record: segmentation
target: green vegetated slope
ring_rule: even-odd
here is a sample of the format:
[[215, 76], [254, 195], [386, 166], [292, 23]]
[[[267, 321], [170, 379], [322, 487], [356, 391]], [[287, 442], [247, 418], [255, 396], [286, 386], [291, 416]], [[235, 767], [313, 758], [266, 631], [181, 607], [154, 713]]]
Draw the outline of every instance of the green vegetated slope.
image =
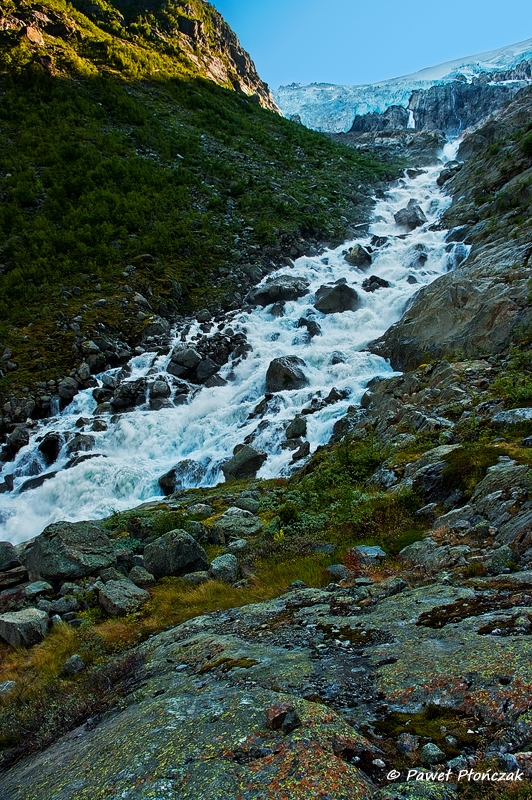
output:
[[[1, 397], [37, 380], [57, 379], [82, 360], [74, 349], [77, 335], [86, 339], [100, 322], [132, 343], [143, 326], [131, 301], [134, 291], [148, 296], [153, 311], [168, 318], [206, 304], [226, 306], [235, 298], [235, 266], [277, 258], [299, 239], [341, 240], [350, 224], [360, 219], [360, 207], [374, 182], [389, 175], [391, 167], [345, 148], [266, 109], [274, 102], [234, 35], [210, 5], [199, 1], [136, 4], [53, 0], [39, 5], [7, 0], [0, 9], [0, 321], [0, 349], [9, 348], [14, 368], [0, 379]], [[80, 332], [68, 327], [77, 316]], [[105, 297], [105, 307], [93, 305]]]

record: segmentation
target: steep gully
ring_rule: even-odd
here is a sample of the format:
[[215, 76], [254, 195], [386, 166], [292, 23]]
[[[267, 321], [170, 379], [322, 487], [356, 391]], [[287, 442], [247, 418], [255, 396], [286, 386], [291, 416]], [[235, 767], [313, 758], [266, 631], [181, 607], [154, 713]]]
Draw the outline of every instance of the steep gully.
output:
[[[18, 543], [38, 534], [47, 525], [58, 520], [96, 519], [135, 506], [161, 495], [159, 477], [179, 464], [176, 488], [213, 485], [223, 479], [222, 467], [236, 447], [245, 443], [268, 455], [257, 475], [265, 479], [290, 474], [298, 462], [294, 452], [304, 455], [329, 441], [335, 423], [357, 404], [371, 378], [393, 374], [389, 363], [364, 348], [399, 319], [416, 291], [460, 264], [469, 251], [461, 242], [446, 243], [446, 232], [434, 228], [451, 201], [436, 184], [442, 164], [453, 159], [458, 147], [453, 142], [445, 147], [439, 163], [421, 172], [409, 171], [375, 206], [373, 220], [360, 239], [313, 257], [302, 257], [291, 267], [283, 267], [266, 279], [265, 284], [284, 276], [304, 278], [304, 296], [278, 304], [229, 313], [220, 323], [194, 321], [174, 331], [166, 353], [146, 352], [132, 359], [126, 367], [97, 375], [100, 401], [135, 383], [136, 400], [122, 414], [118, 403], [99, 406], [92, 389], [81, 392], [65, 410], [55, 418], [35, 426], [29, 444], [20, 449], [14, 460], [5, 464], [0, 477], [13, 490], [0, 495], [0, 538]], [[198, 349], [214, 335], [241, 343], [206, 385], [191, 384], [177, 376], [172, 354], [187, 348]], [[288, 356], [301, 358], [306, 385], [265, 395], [265, 376], [272, 360]], [[324, 314], [314, 308], [320, 287], [345, 283], [356, 291], [355, 310]], [[411, 201], [418, 202], [428, 221], [412, 232], [398, 225], [393, 216]], [[360, 268], [351, 266], [344, 257], [346, 250], [357, 244], [372, 249], [372, 263]], [[287, 425], [301, 413], [306, 424], [300, 428], [305, 439], [286, 439]], [[55, 439], [57, 452], [54, 462], [38, 448], [44, 438]], [[383, 285], [367, 279], [377, 275]]]

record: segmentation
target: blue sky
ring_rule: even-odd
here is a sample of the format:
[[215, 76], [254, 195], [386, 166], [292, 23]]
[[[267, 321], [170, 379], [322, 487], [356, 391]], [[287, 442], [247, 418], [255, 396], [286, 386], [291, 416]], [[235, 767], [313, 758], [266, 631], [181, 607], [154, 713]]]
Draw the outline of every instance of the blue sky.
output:
[[254, 60], [261, 76], [273, 88], [292, 82], [368, 83], [409, 73], [450, 60], [515, 43], [532, 37], [532, 2], [528, 0], [508, 0], [503, 3], [490, 0], [352, 0], [211, 0], [212, 4], [222, 13]]

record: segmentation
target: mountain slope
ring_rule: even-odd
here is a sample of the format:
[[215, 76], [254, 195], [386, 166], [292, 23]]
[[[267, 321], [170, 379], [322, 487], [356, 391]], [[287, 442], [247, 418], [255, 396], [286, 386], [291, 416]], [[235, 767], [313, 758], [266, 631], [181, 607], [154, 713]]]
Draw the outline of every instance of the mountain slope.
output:
[[238, 306], [248, 286], [285, 255], [301, 253], [309, 240], [342, 240], [361, 213], [376, 182], [391, 173], [388, 166], [344, 148], [279, 117], [249, 58], [218, 14], [205, 2], [154, 2], [140, 6], [120, 2], [70, 6], [60, 0], [44, 4], [6, 3], [0, 15], [0, 142], [0, 398], [6, 425], [48, 414], [59, 381], [85, 361], [87, 343], [96, 337], [106, 343], [90, 368], [96, 372], [108, 363], [122, 363], [149, 335], [149, 328], [208, 304], [212, 311]]
[[[408, 75], [373, 84], [356, 86], [339, 86], [327, 84], [312, 84], [307, 86], [298, 84], [280, 87], [274, 94], [276, 102], [286, 116], [298, 115], [304, 124], [313, 129], [329, 132], [346, 132], [351, 128], [354, 118], [373, 113], [383, 113], [393, 105], [412, 110], [411, 99], [413, 92], [424, 92], [435, 86], [441, 86], [455, 82], [466, 83], [478, 82], [483, 85], [490, 82], [527, 81], [531, 80], [532, 38], [520, 43], [484, 53], [455, 60]], [[415, 125], [413, 116], [410, 122], [411, 128]]]

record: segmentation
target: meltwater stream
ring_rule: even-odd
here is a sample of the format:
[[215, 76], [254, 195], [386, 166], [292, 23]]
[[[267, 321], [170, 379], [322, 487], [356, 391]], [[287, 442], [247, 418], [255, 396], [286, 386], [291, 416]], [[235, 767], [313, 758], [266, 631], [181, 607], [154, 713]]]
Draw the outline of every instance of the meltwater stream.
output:
[[[329, 440], [335, 422], [345, 415], [348, 407], [357, 404], [371, 378], [393, 374], [389, 363], [363, 349], [369, 342], [384, 333], [401, 316], [410, 298], [422, 287], [458, 264], [468, 252], [463, 244], [445, 244], [446, 232], [430, 230], [451, 201], [436, 185], [441, 163], [412, 178], [403, 178], [377, 203], [368, 235], [317, 256], [299, 258], [292, 267], [284, 267], [265, 281], [281, 275], [300, 276], [311, 282], [307, 296], [285, 304], [283, 317], [273, 316], [269, 307], [228, 314], [225, 329], [244, 333], [252, 350], [237, 364], [230, 362], [218, 373], [228, 384], [214, 388], [196, 387], [187, 403], [153, 411], [146, 405], [116, 416], [103, 415], [108, 430], [92, 431], [92, 420], [85, 430], [94, 438], [93, 457], [65, 470], [69, 457], [66, 445], [53, 466], [46, 466], [36, 446], [49, 432], [79, 434], [78, 418], [92, 418], [97, 405], [90, 390], [82, 391], [60, 416], [37, 426], [29, 444], [18, 453], [15, 461], [4, 465], [2, 475], [14, 475], [14, 491], [0, 495], [0, 539], [19, 543], [40, 533], [49, 523], [61, 520], [97, 519], [139, 505], [162, 494], [157, 479], [185, 458], [203, 465], [204, 475], [185, 477], [185, 486], [213, 485], [224, 479], [220, 466], [232, 456], [234, 447], [246, 441], [269, 454], [257, 477], [270, 478], [291, 473], [293, 450], [282, 448], [288, 423], [315, 398], [327, 398], [333, 386], [342, 398], [305, 417], [310, 453]], [[272, 359], [290, 355], [304, 359], [308, 387], [293, 391], [280, 391], [270, 401], [263, 416], [250, 416], [264, 396], [266, 372]], [[362, 303], [358, 310], [324, 315], [313, 308], [318, 287], [343, 280], [356, 289]], [[171, 385], [174, 378], [166, 373], [171, 356], [146, 353], [131, 360], [129, 380], [158, 374]], [[356, 242], [368, 247], [373, 237], [389, 237], [374, 250], [372, 267], [363, 271], [348, 265], [342, 253]], [[427, 216], [427, 224], [408, 234], [394, 222], [394, 214], [414, 198]], [[20, 493], [20, 488], [32, 474], [58, 472], [37, 488]], [[390, 286], [366, 293], [361, 284], [370, 274], [385, 280]], [[301, 317], [313, 318], [321, 328], [321, 335], [310, 338], [305, 327], [297, 328]], [[195, 323], [185, 336], [192, 347], [201, 328]], [[457, 147], [448, 144], [441, 158], [444, 162], [454, 157]], [[179, 330], [174, 343], [182, 341]]]

